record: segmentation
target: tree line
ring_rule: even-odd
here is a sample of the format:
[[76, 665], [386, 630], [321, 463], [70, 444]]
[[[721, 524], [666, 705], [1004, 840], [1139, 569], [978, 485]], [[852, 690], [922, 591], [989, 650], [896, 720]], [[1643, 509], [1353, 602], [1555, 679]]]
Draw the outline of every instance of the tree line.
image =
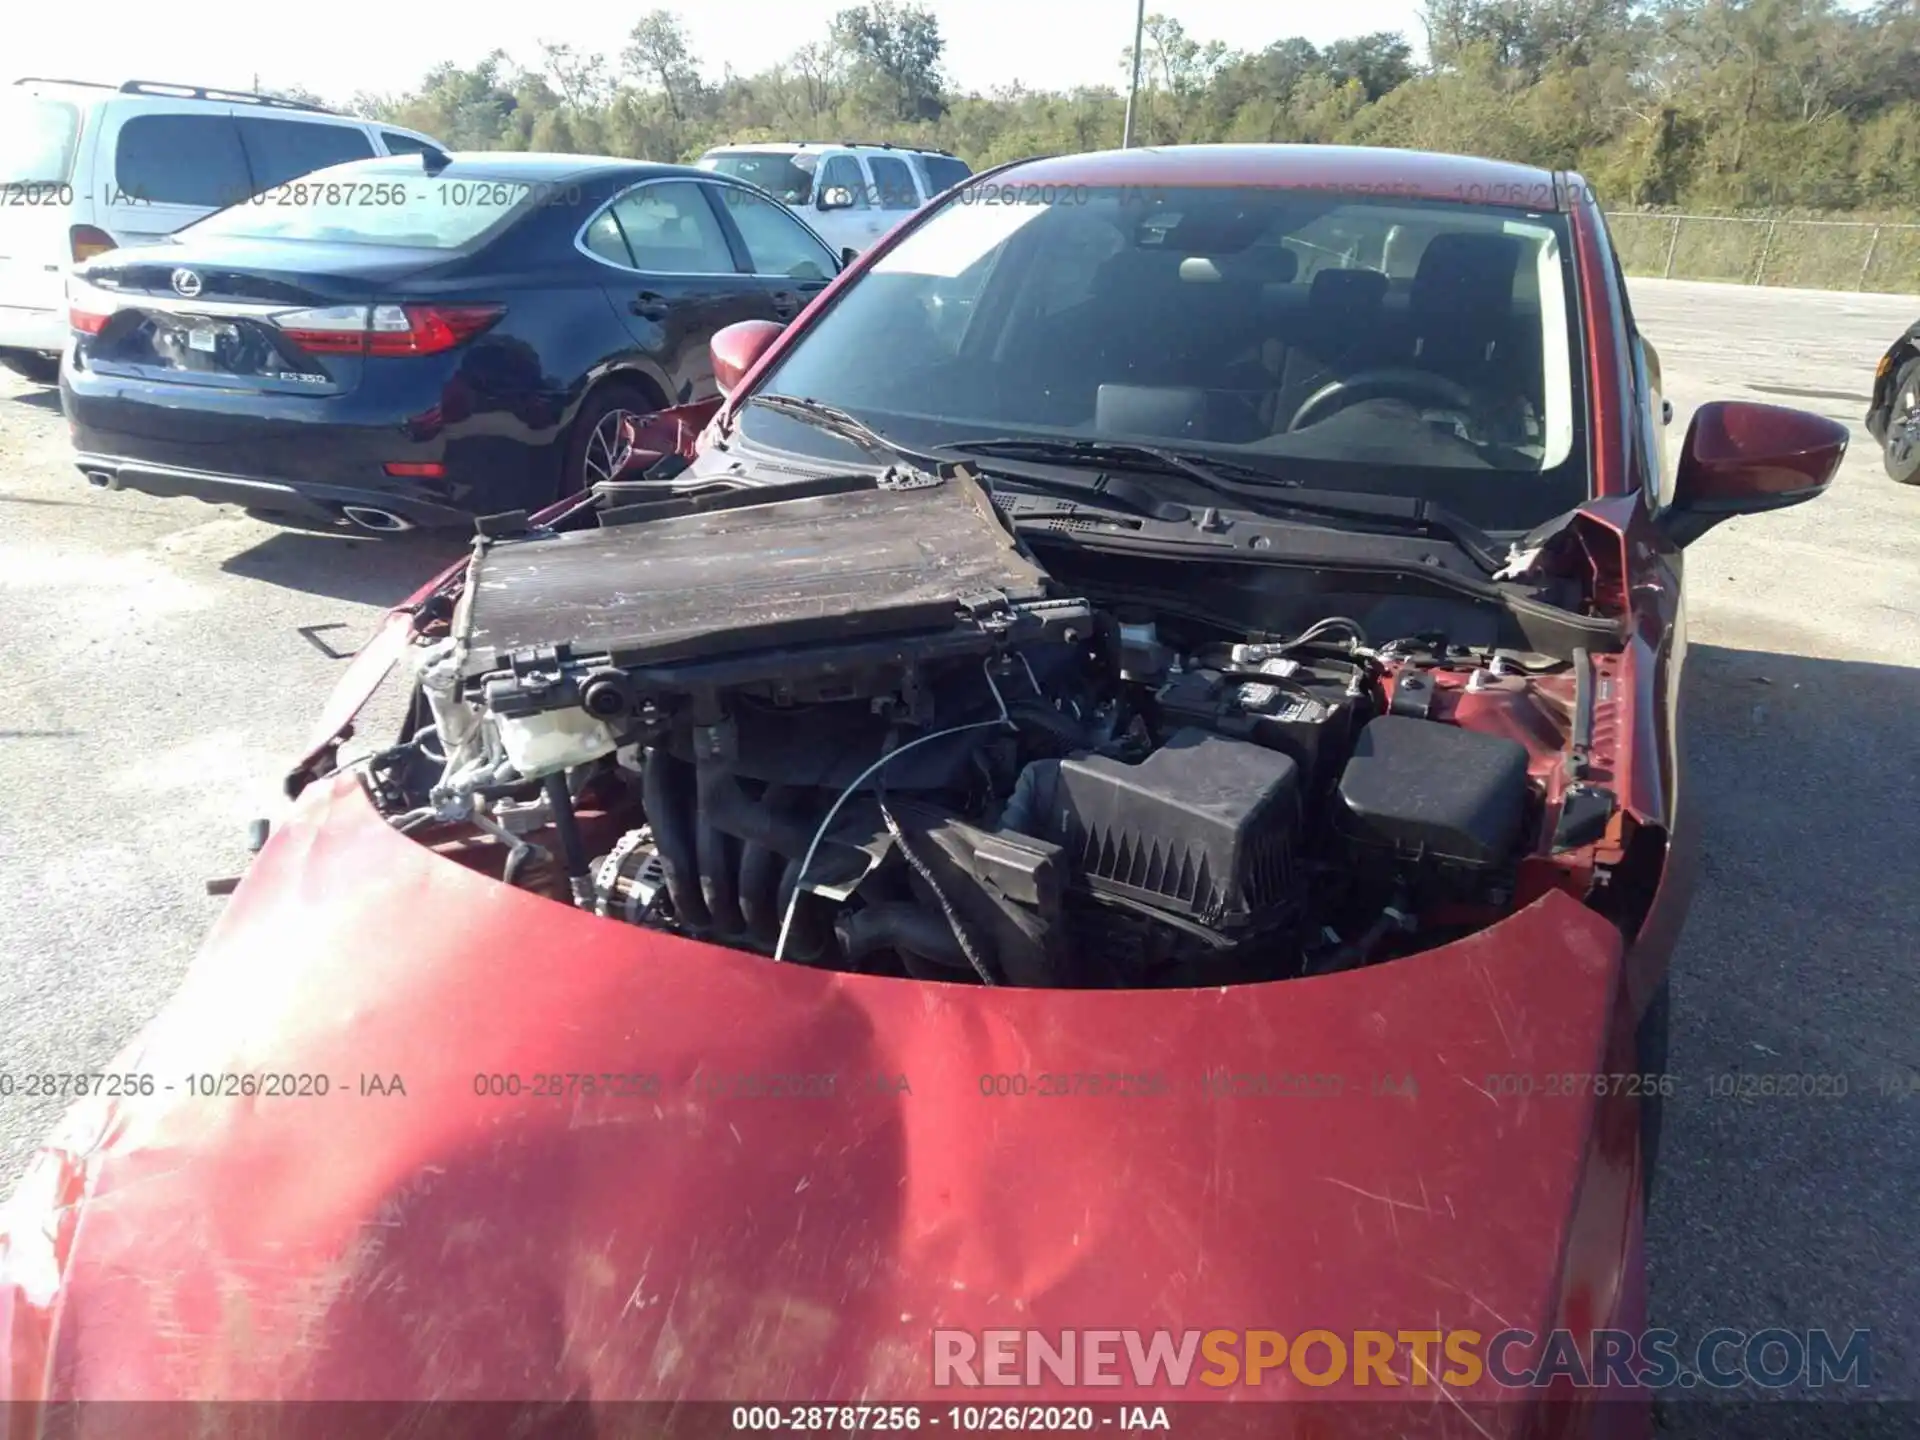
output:
[[[1912, 213], [1920, 199], [1920, 0], [1876, 0], [1859, 10], [1828, 0], [1429, 0], [1420, 13], [1426, 47], [1420, 60], [1405, 35], [1377, 32], [1318, 46], [1294, 35], [1249, 52], [1189, 35], [1177, 19], [1155, 13], [1145, 23], [1135, 143], [1276, 142], [1385, 145], [1475, 154], [1583, 172], [1611, 208]], [[693, 51], [680, 18], [665, 9], [642, 15], [615, 56], [550, 43], [523, 65], [499, 50], [470, 67], [439, 63], [406, 95], [356, 95], [351, 108], [433, 134], [455, 148], [576, 152], [686, 161], [725, 141], [861, 138], [951, 150], [978, 168], [1030, 155], [1118, 146], [1122, 133], [1132, 47], [1115, 56], [1115, 84], [1052, 93], [1015, 85], [984, 94], [958, 92], [944, 72], [939, 18], [916, 4], [876, 0], [840, 11], [826, 33], [767, 71], [746, 76]]]

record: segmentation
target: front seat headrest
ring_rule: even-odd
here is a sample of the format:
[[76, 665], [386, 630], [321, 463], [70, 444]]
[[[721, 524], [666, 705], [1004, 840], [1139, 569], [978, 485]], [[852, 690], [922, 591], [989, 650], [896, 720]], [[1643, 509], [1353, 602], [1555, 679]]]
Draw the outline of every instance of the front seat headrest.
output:
[[1478, 332], [1501, 324], [1512, 310], [1514, 282], [1522, 252], [1522, 240], [1511, 235], [1456, 233], [1437, 234], [1427, 243], [1411, 287], [1410, 308], [1416, 319], [1449, 327], [1464, 325]]

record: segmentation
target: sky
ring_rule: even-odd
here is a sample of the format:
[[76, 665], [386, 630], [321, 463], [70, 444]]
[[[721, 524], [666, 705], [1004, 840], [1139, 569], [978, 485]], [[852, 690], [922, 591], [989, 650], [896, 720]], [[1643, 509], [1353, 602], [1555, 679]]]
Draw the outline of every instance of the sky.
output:
[[[528, 67], [537, 64], [543, 40], [616, 57], [633, 22], [664, 0], [635, 0], [631, 5], [527, 3], [523, 0], [328, 0], [324, 5], [265, 5], [256, 0], [198, 0], [171, 8], [143, 0], [86, 0], [81, 24], [66, 7], [37, 0], [11, 0], [0, 49], [0, 81], [26, 74], [117, 83], [137, 79], [237, 88], [302, 86], [340, 104], [360, 90], [383, 93], [407, 90], [439, 59], [471, 64], [496, 47]], [[983, 91], [1018, 81], [1035, 90], [1126, 83], [1120, 57], [1133, 40], [1133, 0], [928, 0], [947, 40], [945, 71], [958, 88]], [[1236, 49], [1257, 49], [1290, 34], [1318, 43], [1377, 30], [1402, 30], [1418, 50], [1417, 0], [1342, 0], [1338, 4], [1241, 0], [1148, 0], [1147, 11], [1175, 17], [1198, 41], [1221, 40]], [[717, 79], [724, 61], [743, 74], [765, 69], [804, 44], [823, 38], [832, 15], [852, 0], [726, 0], [683, 6], [664, 2], [682, 16], [704, 70]]]

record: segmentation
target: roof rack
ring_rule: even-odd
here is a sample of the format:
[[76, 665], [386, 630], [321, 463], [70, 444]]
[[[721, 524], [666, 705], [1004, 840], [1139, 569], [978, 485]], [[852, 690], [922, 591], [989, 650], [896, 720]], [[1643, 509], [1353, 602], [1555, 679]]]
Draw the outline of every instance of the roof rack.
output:
[[[857, 149], [866, 148], [901, 151], [905, 153], [932, 155], [958, 159], [957, 155], [951, 152], [927, 146], [914, 145], [897, 142], [843, 139], [837, 142], [821, 141], [778, 142], [771, 143], [794, 143], [800, 150], [812, 147]], [[756, 142], [729, 142], [715, 149], [750, 147]]]
[[117, 87], [120, 93], [161, 95], [176, 98], [222, 102], [238, 102], [322, 114], [342, 114], [327, 106], [251, 92], [160, 82], [130, 80]]
[[23, 76], [12, 81], [16, 85], [23, 85], [37, 83], [66, 85], [92, 88], [113, 89], [118, 88], [103, 82], [78, 80], [56, 77], [34, 76]]
[[887, 150], [898, 150], [910, 153], [934, 155], [950, 158], [959, 158], [950, 152], [926, 146], [897, 142], [862, 140], [844, 140], [839, 143], [846, 148], [875, 148]]

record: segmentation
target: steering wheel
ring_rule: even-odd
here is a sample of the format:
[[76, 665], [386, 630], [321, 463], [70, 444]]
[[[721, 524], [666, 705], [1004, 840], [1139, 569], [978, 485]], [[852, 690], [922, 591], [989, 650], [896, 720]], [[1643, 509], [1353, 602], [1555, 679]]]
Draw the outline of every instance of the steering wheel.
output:
[[1383, 394], [1411, 400], [1437, 400], [1455, 409], [1471, 412], [1477, 408], [1472, 392], [1458, 382], [1433, 372], [1407, 367], [1390, 367], [1362, 371], [1347, 378], [1331, 381], [1308, 397], [1295, 412], [1286, 428], [1288, 433], [1300, 430], [1339, 409], [1375, 394]]

